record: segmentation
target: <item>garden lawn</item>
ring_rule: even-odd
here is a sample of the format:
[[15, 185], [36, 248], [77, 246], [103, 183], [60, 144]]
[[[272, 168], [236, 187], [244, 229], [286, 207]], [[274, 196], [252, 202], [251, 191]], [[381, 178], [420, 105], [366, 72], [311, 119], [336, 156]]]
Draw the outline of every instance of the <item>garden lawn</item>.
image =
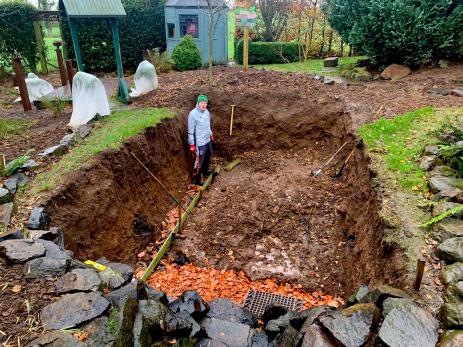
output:
[[64, 182], [68, 174], [81, 168], [91, 165], [93, 157], [104, 150], [119, 148], [125, 140], [140, 133], [145, 128], [156, 125], [164, 119], [176, 116], [170, 109], [164, 109], [146, 108], [135, 110], [121, 110], [113, 112], [110, 116], [105, 117], [96, 123], [89, 137], [81, 141], [74, 147], [58, 162], [48, 170], [39, 174], [34, 181], [34, 186], [31, 194], [36, 195], [44, 191], [51, 190]]
[[11, 136], [16, 135], [26, 134], [28, 130], [35, 122], [30, 120], [16, 119], [0, 119], [0, 140], [4, 140]]
[[392, 178], [399, 187], [409, 190], [426, 192], [425, 172], [419, 167], [419, 162], [423, 149], [427, 144], [436, 143], [437, 139], [434, 132], [445, 124], [451, 118], [462, 112], [463, 109], [447, 109], [437, 110], [431, 107], [425, 107], [412, 112], [397, 116], [392, 119], [381, 119], [377, 122], [365, 125], [359, 129], [359, 133], [368, 147], [369, 151], [372, 155], [378, 155], [385, 163], [387, 171], [390, 173]]
[[[305, 62], [296, 62], [284, 64], [274, 64], [256, 65], [252, 65], [256, 68], [260, 69], [264, 68], [268, 70], [284, 71], [289, 72], [304, 72], [314, 74], [330, 76], [339, 75], [340, 73], [340, 69], [335, 72], [326, 72], [322, 71], [323, 67], [323, 59], [311, 59]], [[346, 65], [356, 63], [358, 60], [366, 58], [363, 56], [356, 56], [354, 57], [343, 57], [339, 58], [339, 65]]]

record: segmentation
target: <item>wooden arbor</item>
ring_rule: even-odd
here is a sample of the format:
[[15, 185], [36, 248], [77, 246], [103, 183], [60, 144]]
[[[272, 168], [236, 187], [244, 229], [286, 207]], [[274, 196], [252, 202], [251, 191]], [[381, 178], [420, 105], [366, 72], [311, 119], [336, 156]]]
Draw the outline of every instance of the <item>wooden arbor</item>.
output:
[[98, 1], [86, 0], [63, 0], [64, 7], [69, 21], [71, 35], [73, 43], [75, 55], [79, 71], [84, 71], [79, 42], [78, 40], [76, 19], [106, 19], [111, 29], [112, 33], [117, 68], [118, 80], [118, 91], [117, 96], [119, 100], [127, 104], [129, 100], [128, 88], [123, 77], [123, 73], [118, 30], [117, 19], [126, 15], [125, 10], [120, 0], [102, 0]]

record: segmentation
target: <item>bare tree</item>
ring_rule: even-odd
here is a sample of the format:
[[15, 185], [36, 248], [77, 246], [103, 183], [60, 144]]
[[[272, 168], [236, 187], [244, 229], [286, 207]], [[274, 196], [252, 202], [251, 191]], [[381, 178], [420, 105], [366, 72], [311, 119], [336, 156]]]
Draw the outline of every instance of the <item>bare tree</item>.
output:
[[269, 42], [273, 41], [280, 36], [286, 26], [291, 0], [256, 0], [257, 4], [260, 10], [261, 14], [264, 24], [265, 29], [264, 36], [265, 41]]

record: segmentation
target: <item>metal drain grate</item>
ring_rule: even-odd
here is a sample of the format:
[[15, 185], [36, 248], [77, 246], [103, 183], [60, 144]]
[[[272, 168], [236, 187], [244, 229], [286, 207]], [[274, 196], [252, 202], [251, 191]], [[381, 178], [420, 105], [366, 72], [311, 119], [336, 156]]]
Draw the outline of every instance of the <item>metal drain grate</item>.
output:
[[294, 298], [271, 293], [264, 292], [260, 291], [250, 290], [248, 293], [244, 302], [244, 308], [245, 308], [254, 314], [260, 319], [263, 315], [266, 307], [270, 305], [278, 305], [283, 307], [289, 310], [296, 311], [302, 310], [303, 302]]

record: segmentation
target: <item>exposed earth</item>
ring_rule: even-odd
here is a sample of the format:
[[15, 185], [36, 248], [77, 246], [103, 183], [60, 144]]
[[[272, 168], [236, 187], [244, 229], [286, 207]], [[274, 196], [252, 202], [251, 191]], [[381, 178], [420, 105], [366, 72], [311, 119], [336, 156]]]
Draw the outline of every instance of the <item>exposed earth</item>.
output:
[[[220, 176], [195, 211], [184, 231], [186, 238], [176, 240], [174, 253], [183, 253], [197, 265], [244, 270], [253, 279], [270, 277], [301, 284], [308, 290], [323, 288], [325, 292], [345, 297], [359, 284], [382, 282], [400, 283], [403, 272], [395, 260], [396, 252], [381, 248], [382, 226], [377, 216], [376, 195], [372, 188], [366, 159], [358, 149], [341, 178], [333, 178], [342, 158], [346, 158], [356, 141], [353, 131], [364, 123], [414, 110], [423, 106], [462, 106], [462, 98], [429, 93], [436, 88], [452, 89], [463, 86], [463, 65], [452, 65], [447, 69], [420, 70], [399, 81], [376, 81], [359, 85], [338, 84], [326, 85], [306, 74], [251, 70], [248, 74], [233, 68], [214, 68], [214, 90], [208, 89], [206, 70], [159, 75], [159, 89], [133, 102], [132, 107], [169, 107], [177, 110], [178, 117], [127, 142], [121, 151], [104, 152], [92, 169], [73, 174], [72, 183], [56, 189], [47, 202], [53, 223], [65, 229], [66, 246], [80, 258], [96, 259], [101, 256], [135, 265], [137, 253], [151, 241], [133, 233], [140, 220], [156, 230], [171, 206], [168, 198], [157, 199], [162, 195], [160, 188], [130, 159], [129, 150], [135, 151], [150, 167], [154, 167], [161, 180], [177, 191], [187, 191], [191, 160], [186, 151], [185, 118], [199, 92], [208, 93], [216, 138], [215, 149], [220, 162], [224, 163], [237, 156], [243, 162], [232, 171]], [[50, 291], [54, 278], [24, 282], [20, 266], [9, 267], [7, 274], [3, 261], [0, 265], [0, 309], [1, 313], [0, 342], [5, 343], [9, 336], [20, 336], [22, 345], [38, 336], [42, 331], [35, 320], [40, 309], [54, 299]], [[0, 108], [0, 117], [33, 119], [35, 123], [26, 135], [10, 138], [1, 143], [0, 150], [9, 161], [33, 148], [32, 156], [57, 143], [69, 130], [65, 127], [70, 115], [55, 116], [48, 110], [23, 113], [19, 105]], [[311, 176], [345, 140], [348, 144], [333, 163], [319, 177]], [[236, 105], [233, 138], [228, 135], [230, 104]]]

